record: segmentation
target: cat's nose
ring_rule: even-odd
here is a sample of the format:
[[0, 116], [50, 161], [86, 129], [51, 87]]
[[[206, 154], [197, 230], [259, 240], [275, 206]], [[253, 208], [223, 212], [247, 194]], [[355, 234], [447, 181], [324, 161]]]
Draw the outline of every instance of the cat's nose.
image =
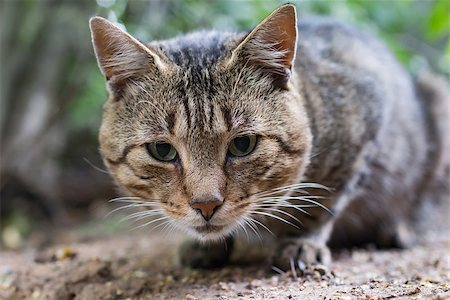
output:
[[194, 199], [191, 203], [191, 207], [194, 209], [198, 210], [206, 221], [209, 221], [217, 210], [223, 203], [223, 199], [220, 197], [216, 197], [212, 196], [214, 197], [202, 198]]

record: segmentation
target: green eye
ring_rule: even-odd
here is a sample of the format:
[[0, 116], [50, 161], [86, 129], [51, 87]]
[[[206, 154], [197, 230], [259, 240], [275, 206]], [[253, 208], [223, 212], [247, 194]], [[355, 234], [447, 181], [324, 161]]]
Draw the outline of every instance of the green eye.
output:
[[156, 143], [151, 143], [146, 145], [147, 149], [151, 156], [160, 161], [167, 162], [173, 161], [177, 157], [177, 153], [176, 149], [170, 144], [168, 143], [154, 142]]
[[249, 154], [254, 150], [256, 145], [257, 139], [256, 135], [249, 135], [247, 136], [243, 136], [233, 139], [229, 146], [229, 153], [233, 156], [240, 157], [245, 156]]

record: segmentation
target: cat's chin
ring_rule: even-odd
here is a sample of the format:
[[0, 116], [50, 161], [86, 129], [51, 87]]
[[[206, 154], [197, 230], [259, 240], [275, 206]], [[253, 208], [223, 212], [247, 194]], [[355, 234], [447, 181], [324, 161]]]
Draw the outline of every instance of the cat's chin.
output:
[[191, 227], [190, 230], [197, 239], [201, 241], [217, 241], [222, 240], [232, 232], [232, 228], [229, 226], [206, 224], [201, 226]]

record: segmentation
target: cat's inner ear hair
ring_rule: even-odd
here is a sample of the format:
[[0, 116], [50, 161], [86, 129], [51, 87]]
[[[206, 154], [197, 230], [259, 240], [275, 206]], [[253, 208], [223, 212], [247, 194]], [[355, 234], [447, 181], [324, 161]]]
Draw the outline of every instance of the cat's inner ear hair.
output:
[[257, 66], [274, 74], [280, 79], [289, 80], [296, 54], [297, 36], [297, 19], [295, 6], [291, 4], [286, 4], [276, 10], [251, 31], [233, 51], [229, 64], [237, 63], [235, 61], [243, 61], [247, 64], [249, 63], [254, 66]]
[[115, 82], [120, 82], [124, 79], [153, 71], [165, 69], [165, 64], [162, 60], [156, 53], [133, 37], [106, 19], [99, 17], [94, 17], [90, 19], [90, 25], [92, 41], [99, 66], [106, 78]]

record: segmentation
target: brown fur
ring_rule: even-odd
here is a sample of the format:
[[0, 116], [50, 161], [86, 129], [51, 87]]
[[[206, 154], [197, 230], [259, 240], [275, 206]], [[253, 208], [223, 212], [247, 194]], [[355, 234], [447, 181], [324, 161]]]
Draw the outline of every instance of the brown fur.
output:
[[[266, 230], [247, 218], [253, 218], [267, 226], [281, 240], [275, 262], [285, 267], [290, 258], [301, 259], [308, 263], [318, 261], [329, 262], [329, 254], [325, 244], [331, 239], [332, 244], [360, 243], [374, 241], [381, 245], [409, 245], [412, 241], [415, 212], [425, 198], [449, 194], [445, 186], [448, 181], [448, 122], [438, 121], [450, 117], [448, 111], [441, 109], [439, 117], [429, 105], [448, 108], [449, 101], [445, 83], [418, 89], [384, 46], [374, 39], [334, 21], [318, 19], [306, 20], [297, 24], [294, 5], [284, 5], [248, 34], [221, 33], [212, 31], [189, 34], [175, 39], [142, 44], [104, 19], [92, 18], [91, 23], [94, 44], [100, 67], [108, 80], [110, 97], [105, 106], [100, 135], [100, 150], [106, 164], [119, 185], [130, 194], [158, 204], [173, 224], [204, 240], [221, 239], [243, 226], [249, 231]], [[235, 137], [255, 133], [259, 138], [254, 152], [244, 157], [230, 157], [227, 153], [228, 146]], [[158, 161], [150, 156], [145, 145], [155, 141], [170, 143], [178, 151], [179, 159], [170, 163]], [[208, 223], [190, 205], [192, 199], [213, 197], [224, 198], [222, 205]], [[265, 200], [260, 193], [301, 182], [305, 183], [301, 192], [297, 186], [282, 192], [273, 192], [271, 196], [298, 198]], [[331, 213], [321, 207], [302, 198], [305, 192], [326, 198], [311, 198], [330, 209]], [[328, 192], [306, 183], [319, 183], [330, 188]], [[290, 203], [291, 207], [283, 207], [282, 203]], [[299, 204], [316, 206], [302, 208]], [[297, 43], [297, 29], [301, 34]], [[431, 96], [433, 103], [426, 103]]]

